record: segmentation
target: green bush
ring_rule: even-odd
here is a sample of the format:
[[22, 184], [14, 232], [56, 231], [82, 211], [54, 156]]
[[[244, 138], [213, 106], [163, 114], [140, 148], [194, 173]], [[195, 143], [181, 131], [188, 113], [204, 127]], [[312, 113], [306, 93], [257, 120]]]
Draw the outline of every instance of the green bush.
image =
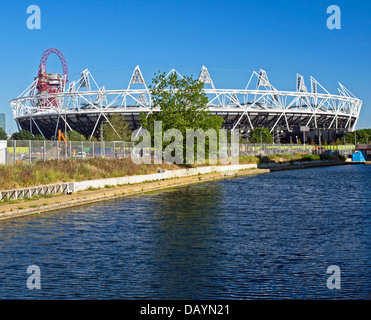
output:
[[306, 154], [302, 155], [301, 156], [301, 160], [303, 161], [307, 161], [320, 160], [320, 155]]

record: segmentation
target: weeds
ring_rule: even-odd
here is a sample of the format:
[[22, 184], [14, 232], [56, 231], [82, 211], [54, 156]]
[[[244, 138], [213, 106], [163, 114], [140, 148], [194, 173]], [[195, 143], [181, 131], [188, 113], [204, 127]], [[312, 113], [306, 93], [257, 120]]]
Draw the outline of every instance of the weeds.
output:
[[[24, 163], [17, 161], [16, 163], [8, 165], [0, 165], [0, 190], [5, 190], [29, 187], [39, 185], [57, 183], [61, 182], [89, 180], [132, 175], [156, 173], [158, 170], [158, 165], [152, 164], [139, 166], [133, 163], [130, 158], [124, 159], [111, 159], [93, 158], [95, 159], [76, 160], [78, 159], [68, 160], [54, 160], [44, 161], [40, 160], [33, 163]], [[180, 169], [179, 165], [167, 164], [165, 163], [160, 167], [164, 170]]]
[[[13, 164], [7, 165], [0, 165], [0, 190], [7, 190], [54, 183], [99, 179], [128, 176], [143, 174], [157, 173], [159, 169], [158, 164], [138, 165], [134, 164], [130, 158], [120, 159], [114, 159], [92, 158], [94, 159], [76, 160], [54, 160], [44, 161], [40, 160], [33, 163], [23, 163], [19, 161]], [[293, 155], [289, 155], [253, 156], [241, 156], [239, 160], [239, 164], [255, 164], [274, 162], [297, 161], [327, 160], [331, 159], [340, 160], [344, 160], [343, 156], [314, 155], [297, 153]], [[192, 166], [169, 164], [163, 163], [160, 168], [163, 171], [189, 167], [198, 167], [199, 165]], [[46, 198], [51, 197], [51, 195], [39, 196]], [[7, 202], [9, 199], [3, 199], [2, 202]], [[89, 190], [95, 190], [94, 187]]]

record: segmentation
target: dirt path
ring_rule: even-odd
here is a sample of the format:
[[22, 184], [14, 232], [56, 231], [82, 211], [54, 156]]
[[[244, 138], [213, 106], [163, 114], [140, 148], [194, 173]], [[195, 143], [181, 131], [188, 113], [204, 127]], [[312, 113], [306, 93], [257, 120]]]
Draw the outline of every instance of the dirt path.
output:
[[201, 182], [221, 179], [238, 176], [254, 175], [269, 172], [269, 169], [249, 169], [237, 171], [237, 174], [229, 175], [225, 173], [220, 173], [216, 172], [207, 174], [170, 179], [165, 180], [114, 187], [96, 190], [81, 191], [70, 195], [56, 195], [50, 198], [43, 198], [35, 200], [22, 201], [20, 202], [0, 205], [0, 220], [29, 215], [81, 205], [112, 199], [154, 191], [187, 185]]

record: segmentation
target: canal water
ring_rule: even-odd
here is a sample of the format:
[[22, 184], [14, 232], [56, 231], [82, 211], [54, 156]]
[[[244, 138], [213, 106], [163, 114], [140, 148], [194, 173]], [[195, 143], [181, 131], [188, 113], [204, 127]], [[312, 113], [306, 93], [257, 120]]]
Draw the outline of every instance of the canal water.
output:
[[[192, 185], [173, 190], [128, 198], [0, 222], [0, 299], [7, 299], [257, 299], [366, 299], [371, 289], [371, 166], [361, 165], [330, 167], [278, 172], [250, 177], [242, 177]], [[29, 290], [25, 284], [29, 275], [26, 271], [29, 265], [38, 265], [41, 271], [41, 290]], [[327, 268], [333, 264], [340, 268], [340, 289], [329, 290]]]

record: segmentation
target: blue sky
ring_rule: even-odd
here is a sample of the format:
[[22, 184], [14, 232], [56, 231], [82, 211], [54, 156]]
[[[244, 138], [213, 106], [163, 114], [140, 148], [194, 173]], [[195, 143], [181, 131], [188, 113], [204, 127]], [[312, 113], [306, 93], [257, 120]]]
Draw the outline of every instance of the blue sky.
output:
[[[332, 93], [336, 93], [338, 80], [364, 102], [357, 128], [371, 127], [371, 86], [371, 1], [323, 1], [310, 0], [276, 1], [271, 0], [249, 1], [192, 1], [119, 1], [87, 0], [81, 1], [21, 1], [1, 0], [0, 5], [0, 36], [1, 40], [0, 61], [0, 112], [5, 112], [7, 117], [7, 132], [17, 131], [8, 102], [18, 96], [34, 79], [42, 53], [47, 49], [53, 47], [60, 49], [66, 58], [71, 80], [78, 78], [81, 71], [88, 67], [100, 86], [112, 89], [126, 88], [135, 65], [140, 65], [144, 77], [148, 83], [156, 70], [167, 71], [174, 67], [182, 74], [198, 76], [201, 65], [207, 66], [217, 88], [244, 88], [253, 70], [265, 69], [273, 85], [278, 89], [295, 91], [296, 73], [303, 75], [309, 88], [309, 76], [313, 76]], [[30, 30], [26, 28], [27, 7], [33, 4], [41, 8], [41, 30]], [[334, 4], [341, 8], [341, 30], [330, 30], [326, 27], [327, 7]], [[61, 68], [57, 57], [50, 56], [48, 63], [48, 72], [60, 72]]]

